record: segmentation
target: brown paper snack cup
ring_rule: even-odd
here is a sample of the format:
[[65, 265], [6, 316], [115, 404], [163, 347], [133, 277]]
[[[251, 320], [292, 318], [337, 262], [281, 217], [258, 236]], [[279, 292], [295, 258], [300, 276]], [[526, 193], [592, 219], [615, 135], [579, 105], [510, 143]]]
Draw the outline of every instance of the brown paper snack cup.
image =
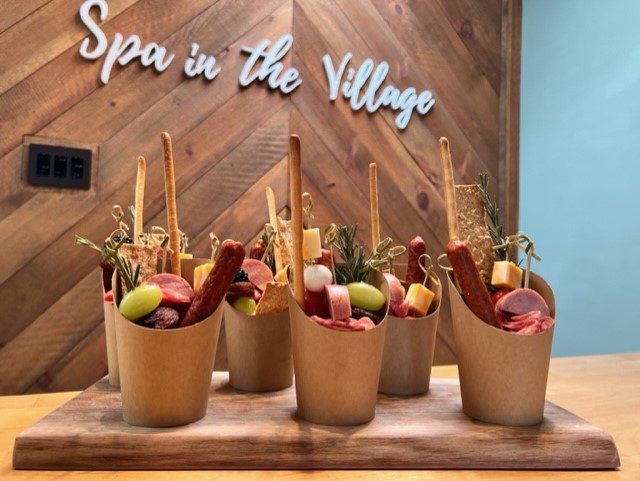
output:
[[[435, 348], [436, 335], [441, 303], [441, 285], [430, 278], [426, 286], [435, 293], [428, 315], [415, 318], [399, 318], [395, 316], [388, 315], [379, 387], [378, 392], [393, 395], [415, 395], [424, 393], [428, 391]], [[399, 279], [404, 279], [406, 266], [396, 266], [395, 272]]]
[[291, 386], [293, 382], [293, 367], [289, 318], [289, 311], [271, 314], [247, 315], [237, 310], [225, 301], [224, 312], [230, 386], [240, 390], [257, 392], [281, 390]]
[[[183, 425], [197, 421], [205, 416], [213, 367], [223, 311], [222, 303], [213, 314], [201, 322], [184, 328], [160, 330], [143, 327], [127, 320], [114, 308], [124, 422], [134, 425], [149, 427], [166, 427]], [[192, 284], [193, 278], [193, 266], [206, 260], [195, 259], [182, 261], [183, 277]], [[119, 302], [120, 296], [119, 292], [115, 299]]]
[[[107, 302], [103, 300], [104, 321], [105, 325], [105, 334], [107, 351], [108, 373], [109, 384], [115, 387], [120, 387], [116, 338], [114, 314], [114, 302]], [[102, 282], [102, 290], [101, 290], [103, 298], [105, 293], [104, 283]]]
[[[318, 424], [337, 426], [346, 426], [362, 424], [374, 419], [387, 318], [386, 314], [381, 323], [371, 330], [358, 332], [348, 332], [333, 330], [317, 324], [309, 318], [295, 300], [290, 289], [289, 294], [290, 316], [298, 416], [308, 421]], [[381, 274], [376, 273], [374, 284], [381, 289], [388, 301], [388, 286]]]
[[[484, 422], [513, 426], [526, 426], [540, 423], [543, 417], [546, 389], [554, 326], [544, 332], [532, 335], [523, 335], [507, 332], [489, 325], [475, 316], [467, 306], [452, 282], [451, 273], [447, 277], [459, 370], [463, 410], [468, 416]], [[555, 304], [553, 292], [544, 279], [532, 273], [530, 287], [542, 295], [550, 308], [551, 316], [555, 318]]]

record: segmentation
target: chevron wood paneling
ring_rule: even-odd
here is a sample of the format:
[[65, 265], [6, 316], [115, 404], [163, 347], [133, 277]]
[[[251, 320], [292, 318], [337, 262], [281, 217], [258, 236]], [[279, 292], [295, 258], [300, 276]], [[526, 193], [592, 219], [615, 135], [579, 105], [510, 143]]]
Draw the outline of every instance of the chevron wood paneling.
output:
[[[107, 85], [99, 84], [100, 61], [90, 62], [79, 57], [78, 47], [87, 32], [77, 17], [80, 1], [38, 0], [31, 2], [4, 2], [0, 7], [0, 245], [0, 394], [84, 388], [106, 372], [98, 261], [93, 253], [73, 246], [75, 233], [94, 239], [104, 238], [112, 229], [110, 206], [132, 204], [136, 155], [145, 155], [148, 165], [145, 213], [147, 226], [165, 223], [160, 131], [171, 132], [174, 142], [180, 227], [190, 235], [193, 253], [208, 256], [208, 231], [248, 242], [256, 237], [267, 218], [263, 189], [273, 187], [280, 211], [287, 213], [287, 137], [296, 132], [302, 138], [303, 186], [314, 198], [316, 224], [322, 226], [332, 222], [359, 223], [361, 241], [369, 241], [367, 167], [370, 161], [378, 162], [382, 233], [404, 244], [417, 233], [426, 239], [432, 257], [440, 254], [447, 239], [436, 141], [442, 134], [450, 137], [458, 181], [471, 183], [482, 169], [488, 172], [503, 206], [509, 205], [507, 224], [515, 225], [517, 214], [517, 132], [520, 6], [518, 0], [253, 0], [109, 0], [109, 16], [101, 26], [109, 38], [116, 32], [136, 33], [145, 41], [156, 41], [179, 53], [195, 40], [204, 51], [215, 53], [222, 72], [213, 82], [188, 78], [176, 67], [159, 74], [135, 65], [115, 68]], [[393, 112], [353, 112], [342, 98], [330, 103], [321, 57], [328, 52], [336, 63], [350, 50], [356, 66], [366, 57], [390, 62], [389, 81], [399, 86], [431, 89], [438, 103], [425, 117], [414, 116], [406, 131], [396, 130]], [[22, 141], [24, 134], [57, 137], [100, 146], [96, 187], [85, 194], [25, 186], [22, 171]], [[285, 61], [299, 70], [304, 83], [289, 96], [267, 90], [262, 84], [239, 88], [238, 75], [246, 59], [239, 49], [265, 38], [273, 40], [292, 31], [295, 45]], [[436, 357], [439, 363], [456, 361], [446, 298]]]

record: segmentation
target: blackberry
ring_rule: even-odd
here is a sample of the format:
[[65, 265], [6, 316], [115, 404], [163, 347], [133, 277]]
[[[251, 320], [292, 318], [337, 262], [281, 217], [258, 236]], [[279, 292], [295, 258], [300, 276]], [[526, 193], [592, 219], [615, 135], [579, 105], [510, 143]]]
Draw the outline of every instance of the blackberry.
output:
[[[123, 243], [126, 244], [133, 244], [133, 240], [130, 236], [126, 236], [124, 239]], [[121, 237], [122, 236], [116, 235], [113, 238], [113, 242], [116, 244], [120, 243]]]
[[248, 282], [249, 278], [247, 272], [241, 268], [236, 274], [233, 280], [233, 283], [242, 282]]

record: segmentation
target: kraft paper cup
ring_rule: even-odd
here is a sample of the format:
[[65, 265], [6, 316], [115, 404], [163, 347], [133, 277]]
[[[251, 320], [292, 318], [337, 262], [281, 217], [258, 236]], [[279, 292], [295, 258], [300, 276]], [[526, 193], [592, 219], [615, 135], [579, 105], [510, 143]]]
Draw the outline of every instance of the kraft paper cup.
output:
[[[427, 286], [435, 295], [427, 315], [422, 317], [412, 318], [400, 318], [392, 315], [388, 315], [379, 387], [379, 393], [395, 395], [415, 395], [428, 392], [433, 361], [441, 300], [441, 284], [435, 280], [433, 274], [428, 281]], [[395, 273], [400, 276], [406, 270], [406, 266], [398, 266]]]
[[[463, 410], [470, 417], [484, 422], [512, 426], [524, 426], [539, 424], [543, 418], [548, 371], [555, 323], [549, 330], [533, 335], [521, 335], [501, 330], [487, 324], [474, 315], [467, 306], [452, 282], [451, 274], [447, 274], [454, 335], [458, 361]], [[532, 273], [530, 287], [542, 295], [551, 310], [551, 316], [555, 318], [555, 303], [553, 291], [542, 278]]]
[[[127, 320], [114, 307], [114, 312], [124, 421], [133, 425], [148, 427], [166, 427], [184, 425], [197, 421], [205, 416], [223, 309], [222, 303], [213, 314], [201, 322], [184, 328], [159, 330], [142, 327]], [[186, 267], [196, 263], [200, 260], [186, 260], [182, 262], [184, 278], [192, 283], [192, 269]], [[121, 296], [119, 291], [115, 298], [118, 302]], [[114, 281], [114, 286], [121, 285]]]
[[289, 311], [271, 314], [251, 315], [244, 314], [225, 302], [224, 313], [229, 375], [229, 381], [232, 387], [240, 390], [256, 392], [273, 391], [289, 388], [293, 383], [293, 367], [289, 315]]
[[[290, 289], [289, 298], [291, 330], [298, 416], [308, 421], [318, 424], [336, 426], [346, 426], [362, 424], [374, 419], [387, 318], [386, 313], [381, 323], [371, 330], [356, 332], [348, 332], [333, 330], [317, 324], [309, 318], [295, 300]], [[387, 300], [388, 310], [388, 286], [381, 273], [375, 273], [373, 284], [382, 290]]]
[[[114, 313], [115, 310], [113, 301], [109, 302], [103, 300], [106, 344], [107, 350], [108, 374], [109, 384], [115, 387], [120, 387], [117, 346]], [[104, 288], [103, 290], [103, 298], [104, 300]]]

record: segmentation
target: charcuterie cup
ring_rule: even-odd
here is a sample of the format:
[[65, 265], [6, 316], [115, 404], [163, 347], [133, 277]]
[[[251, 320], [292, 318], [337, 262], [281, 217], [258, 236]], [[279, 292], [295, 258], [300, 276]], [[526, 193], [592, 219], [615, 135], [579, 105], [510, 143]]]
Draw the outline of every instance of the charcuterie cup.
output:
[[[184, 425], [197, 421], [205, 416], [213, 367], [223, 311], [222, 302], [213, 314], [200, 322], [183, 328], [160, 330], [140, 326], [124, 318], [118, 310], [114, 308], [124, 421], [130, 424], [148, 427], [164, 427]], [[209, 259], [188, 259], [181, 262], [182, 276], [193, 286], [193, 268]], [[114, 294], [117, 306], [121, 297], [119, 279], [116, 283], [116, 272], [113, 285], [118, 287]]]
[[[471, 418], [490, 423], [513, 426], [526, 426], [540, 423], [543, 418], [546, 388], [554, 327], [537, 334], [523, 335], [504, 331], [487, 324], [474, 315], [462, 298], [452, 280], [452, 273], [448, 272], [447, 277], [459, 371], [463, 410]], [[551, 317], [555, 317], [555, 304], [553, 291], [541, 277], [531, 273], [530, 287], [543, 297], [551, 311]]]
[[117, 347], [115, 325], [114, 310], [115, 312], [114, 301], [105, 301], [104, 296], [105, 292], [104, 281], [102, 287], [105, 330], [108, 368], [108, 376], [109, 384], [115, 387], [120, 387]]
[[[414, 318], [401, 318], [391, 315], [387, 316], [385, 341], [378, 392], [393, 395], [415, 395], [424, 393], [428, 391], [435, 348], [435, 343], [441, 303], [441, 284], [432, 277], [436, 274], [429, 277], [427, 287], [435, 294], [427, 315]], [[396, 265], [395, 274], [401, 278], [405, 277], [406, 265]]]
[[[374, 418], [387, 319], [387, 312], [381, 323], [371, 330], [356, 332], [347, 332], [335, 330], [319, 325], [307, 316], [289, 291], [289, 302], [298, 417], [317, 424], [337, 426], [359, 425], [368, 422]], [[382, 291], [388, 303], [389, 295], [387, 282], [381, 274], [376, 271], [371, 283]]]
[[291, 341], [289, 317], [289, 309], [283, 312], [268, 314], [248, 315], [232, 307], [229, 303], [225, 302], [224, 313], [229, 375], [230, 384], [236, 389], [255, 392], [272, 391], [284, 389], [291, 386], [293, 382], [293, 365], [291, 349]]

